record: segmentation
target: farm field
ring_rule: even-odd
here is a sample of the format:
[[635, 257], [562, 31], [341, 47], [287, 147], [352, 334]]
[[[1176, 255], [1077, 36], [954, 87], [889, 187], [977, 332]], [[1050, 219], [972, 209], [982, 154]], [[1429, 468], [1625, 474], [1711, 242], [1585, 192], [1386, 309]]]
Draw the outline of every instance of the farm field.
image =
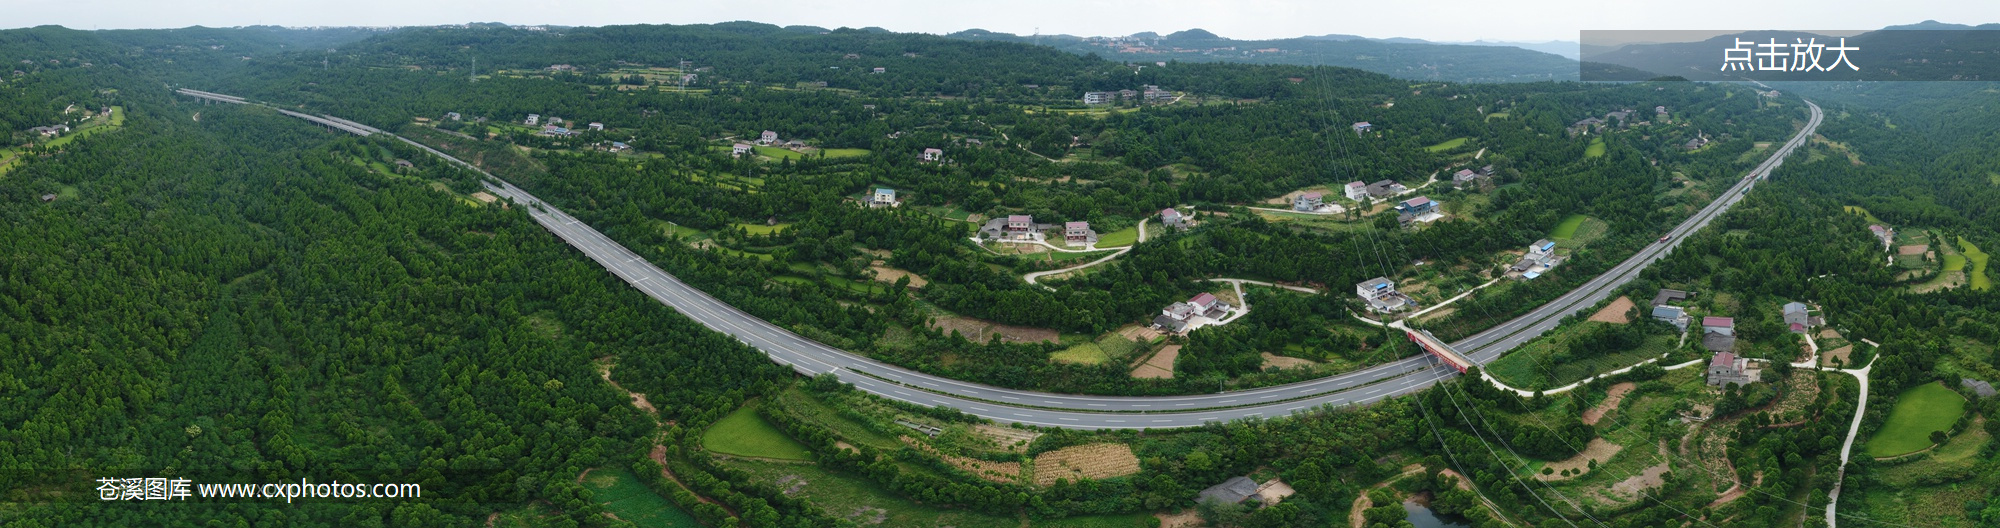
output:
[[734, 226], [741, 228], [748, 233], [752, 235], [760, 235], [773, 233], [790, 227], [791, 223], [781, 223], [773, 225], [768, 225], [749, 223], [739, 223]]
[[1467, 142], [1469, 138], [1463, 137], [1455, 138], [1433, 145], [1425, 147], [1425, 150], [1431, 152], [1441, 152], [1461, 147]]
[[1579, 228], [1588, 217], [1581, 214], [1574, 214], [1565, 218], [1551, 233], [1551, 237], [1557, 239], [1566, 239], [1573, 238], [1576, 234]]
[[1587, 147], [1584, 154], [1585, 158], [1591, 158], [1602, 157], [1606, 152], [1607, 148], [1602, 138], [1594, 138]]
[[950, 509], [912, 502], [872, 482], [859, 478], [829, 472], [811, 464], [784, 463], [749, 460], [732, 460], [724, 464], [749, 474], [749, 480], [774, 486], [789, 496], [803, 498], [822, 508], [832, 516], [849, 520], [863, 526], [953, 526], [961, 528], [1016, 528], [1021, 525], [1020, 519], [987, 515], [958, 509]]
[[[1969, 283], [1972, 289], [1976, 291], [1988, 290], [1992, 288], [1992, 280], [1988, 273], [1988, 266], [1991, 256], [1964, 238], [1960, 236], [1959, 244], [1963, 253], [1962, 260], [1970, 261]], [[1959, 262], [1960, 269], [1964, 268], [1966, 262]]]
[[853, 148], [827, 148], [820, 151], [826, 158], [842, 158], [866, 156], [872, 152], [867, 149]]
[[730, 455], [787, 460], [810, 460], [810, 453], [802, 446], [757, 414], [756, 410], [757, 402], [751, 402], [741, 407], [718, 421], [702, 434], [702, 446], [709, 451]]
[[1102, 248], [1129, 246], [1136, 243], [1138, 230], [1137, 225], [1109, 233], [1100, 234], [1096, 246]]
[[1073, 482], [1085, 479], [1101, 480], [1107, 478], [1134, 474], [1140, 471], [1139, 461], [1127, 445], [1115, 443], [1101, 443], [1073, 446], [1042, 453], [1034, 458], [1034, 478], [1038, 486], [1053, 485], [1058, 479], [1066, 479]]
[[1609, 232], [1609, 225], [1600, 220], [1583, 215], [1577, 214], [1568, 217], [1551, 232], [1549, 238], [1558, 242], [1561, 247], [1573, 248], [1587, 244], [1603, 238]]
[[1051, 359], [1059, 362], [1096, 365], [1115, 360], [1121, 360], [1140, 347], [1138, 343], [1127, 339], [1113, 332], [1093, 342], [1084, 342], [1052, 354]]
[[796, 160], [802, 158], [804, 154], [783, 148], [766, 146], [754, 146], [753, 149], [756, 154], [772, 158]]
[[1937, 383], [1926, 383], [1901, 394], [1880, 430], [1867, 440], [1866, 450], [1870, 456], [1879, 458], [1903, 455], [1932, 447], [1929, 436], [1932, 431], [1949, 430], [1963, 412], [1966, 402], [1958, 393]]
[[604, 506], [605, 510], [620, 519], [645, 527], [701, 527], [700, 523], [640, 482], [634, 474], [623, 468], [600, 468], [589, 471], [583, 478], [583, 486], [593, 492], [591, 499]]

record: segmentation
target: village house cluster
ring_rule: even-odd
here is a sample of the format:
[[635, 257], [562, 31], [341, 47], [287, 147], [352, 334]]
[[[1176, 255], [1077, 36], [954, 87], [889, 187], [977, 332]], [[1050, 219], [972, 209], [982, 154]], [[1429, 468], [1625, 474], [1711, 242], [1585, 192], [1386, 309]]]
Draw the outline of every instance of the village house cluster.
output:
[[1161, 315], [1155, 317], [1152, 323], [1152, 327], [1168, 333], [1183, 333], [1204, 326], [1223, 323], [1228, 320], [1231, 313], [1238, 311], [1237, 308], [1222, 302], [1212, 293], [1200, 293], [1187, 301], [1174, 303], [1163, 309]]
[[[1714, 354], [1708, 364], [1707, 381], [1710, 386], [1740, 385], [1761, 381], [1760, 360], [1737, 356], [1737, 331], [1734, 317], [1705, 316], [1700, 319], [1699, 336], [1701, 346]], [[1654, 319], [1671, 325], [1683, 332], [1689, 332], [1692, 318], [1685, 309], [1671, 304], [1686, 301], [1695, 295], [1690, 292], [1672, 289], [1660, 289], [1652, 301], [1650, 315]], [[1805, 334], [1825, 323], [1820, 317], [1811, 315], [1811, 308], [1802, 302], [1788, 302], [1780, 308], [1787, 330], [1792, 333]]]
[[1162, 89], [1155, 85], [1144, 85], [1141, 90], [1124, 89], [1115, 92], [1107, 91], [1098, 91], [1086, 92], [1083, 96], [1083, 103], [1087, 105], [1097, 105], [1110, 104], [1120, 100], [1129, 101], [1142, 101], [1148, 103], [1154, 103], [1173, 100], [1174, 94], [1170, 91]]
[[1536, 279], [1542, 274], [1560, 264], [1565, 259], [1557, 254], [1557, 243], [1546, 239], [1542, 239], [1530, 245], [1521, 259], [1509, 268], [1505, 276], [1527, 280]]

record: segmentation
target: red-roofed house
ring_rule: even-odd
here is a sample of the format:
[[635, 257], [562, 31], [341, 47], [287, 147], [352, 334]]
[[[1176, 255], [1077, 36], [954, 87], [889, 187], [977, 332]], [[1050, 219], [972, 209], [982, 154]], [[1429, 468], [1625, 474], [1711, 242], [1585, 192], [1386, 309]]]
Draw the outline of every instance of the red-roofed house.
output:
[[1359, 201], [1369, 196], [1367, 190], [1367, 185], [1359, 181], [1354, 181], [1346, 185], [1344, 189], [1345, 196], [1350, 200]]
[[1160, 211], [1161, 222], [1167, 227], [1177, 229], [1185, 229], [1187, 226], [1185, 217], [1175, 209], [1171, 208], [1167, 208]]
[[1192, 305], [1202, 312], [1206, 312], [1215, 307], [1219, 300], [1213, 294], [1204, 292], [1190, 299], [1188, 303]]
[[757, 144], [765, 145], [769, 145], [778, 141], [778, 133], [769, 130], [765, 130], [761, 134]]
[[1095, 243], [1097, 235], [1090, 227], [1088, 222], [1080, 221], [1065, 222], [1064, 228], [1065, 240], [1068, 245], [1079, 246], [1086, 246]]
[[1006, 233], [1009, 238], [1023, 239], [1034, 238], [1035, 232], [1035, 225], [1031, 215], [1009, 215], [1006, 219]]
[[1728, 351], [1716, 352], [1709, 365], [1707, 372], [1707, 384], [1714, 386], [1719, 386], [1730, 384], [1744, 385], [1753, 382], [1760, 381], [1762, 370], [1751, 367], [1749, 359], [1739, 357]]
[[1709, 332], [1720, 333], [1726, 335], [1733, 335], [1733, 318], [1723, 317], [1709, 316], [1702, 319], [1702, 325], [1704, 332]]

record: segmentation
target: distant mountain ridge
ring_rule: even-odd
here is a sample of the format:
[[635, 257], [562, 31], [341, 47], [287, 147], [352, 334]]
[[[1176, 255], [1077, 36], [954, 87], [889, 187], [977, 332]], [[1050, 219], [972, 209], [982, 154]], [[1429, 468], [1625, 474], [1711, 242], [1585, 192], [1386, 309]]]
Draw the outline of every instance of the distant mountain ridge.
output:
[[1479, 41], [1465, 42], [1438, 42], [1406, 38], [1375, 39], [1342, 33], [1271, 40], [1239, 40], [1226, 38], [1198, 27], [1163, 35], [1151, 31], [1124, 36], [1019, 35], [974, 28], [945, 35], [956, 39], [1008, 41], [1043, 45], [1078, 54], [1092, 54], [1133, 62], [1222, 62], [1345, 66], [1409, 79], [1472, 82], [1524, 82], [1577, 79], [1577, 43], [1558, 41], [1535, 43]]

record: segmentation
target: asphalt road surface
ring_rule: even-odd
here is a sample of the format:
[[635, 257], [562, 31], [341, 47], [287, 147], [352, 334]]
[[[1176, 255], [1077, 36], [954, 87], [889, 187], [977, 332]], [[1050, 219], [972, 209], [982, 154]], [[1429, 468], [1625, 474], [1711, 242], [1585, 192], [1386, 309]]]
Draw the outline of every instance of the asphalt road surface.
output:
[[[1337, 376], [1279, 386], [1203, 395], [1143, 397], [1065, 395], [1001, 388], [917, 372], [820, 344], [736, 309], [684, 283], [584, 223], [508, 183], [493, 177], [487, 188], [525, 208], [537, 222], [639, 290], [716, 331], [728, 334], [805, 375], [832, 373], [857, 388], [882, 397], [927, 406], [945, 406], [998, 422], [1081, 429], [1179, 428], [1252, 417], [1274, 418], [1318, 407], [1362, 404], [1419, 390], [1458, 374], [1437, 364], [1430, 356], [1415, 356]], [[1470, 358], [1482, 364], [1557, 325], [1563, 317], [1596, 303], [1741, 198], [1742, 194], [1813, 133], [1821, 119], [1821, 109], [1809, 102], [1813, 115], [1804, 129], [1718, 199], [1675, 228], [1668, 242], [1651, 245], [1611, 270], [1548, 305], [1452, 345]], [[479, 170], [444, 153], [399, 137], [444, 159]]]

